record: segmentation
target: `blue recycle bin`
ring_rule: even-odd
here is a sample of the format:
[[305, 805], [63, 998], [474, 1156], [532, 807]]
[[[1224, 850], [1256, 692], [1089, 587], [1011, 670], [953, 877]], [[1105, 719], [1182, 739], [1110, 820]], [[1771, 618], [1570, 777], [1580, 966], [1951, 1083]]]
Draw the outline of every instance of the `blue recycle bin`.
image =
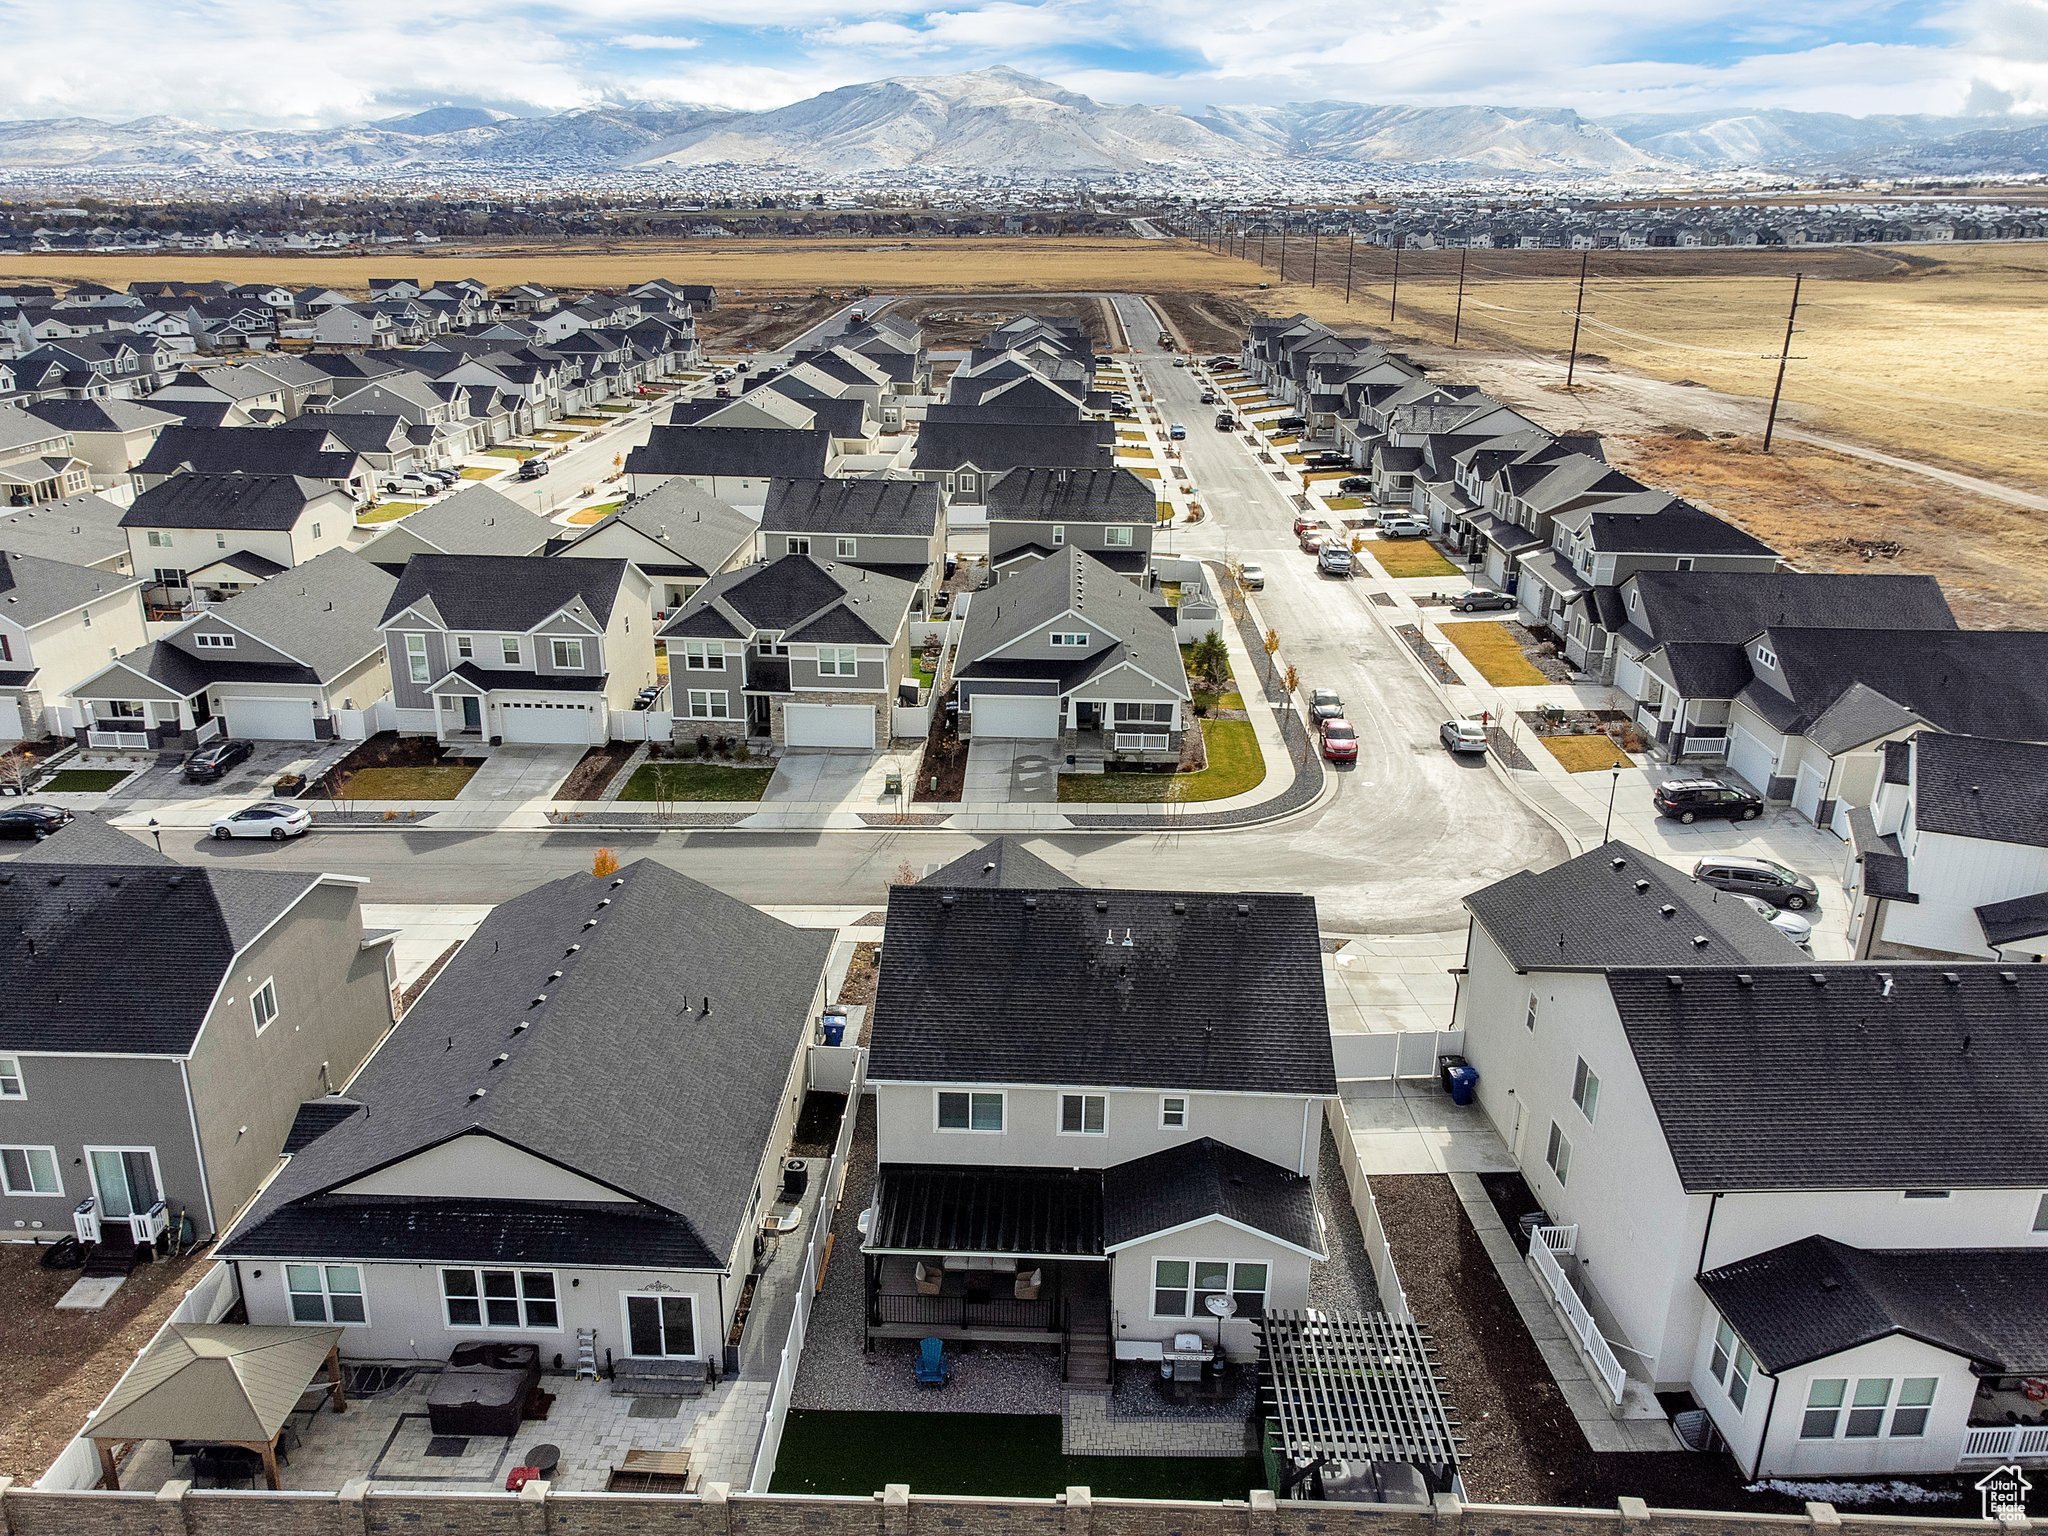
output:
[[1472, 1104], [1479, 1075], [1478, 1070], [1468, 1065], [1456, 1065], [1448, 1069], [1451, 1097], [1455, 1105], [1468, 1105]]

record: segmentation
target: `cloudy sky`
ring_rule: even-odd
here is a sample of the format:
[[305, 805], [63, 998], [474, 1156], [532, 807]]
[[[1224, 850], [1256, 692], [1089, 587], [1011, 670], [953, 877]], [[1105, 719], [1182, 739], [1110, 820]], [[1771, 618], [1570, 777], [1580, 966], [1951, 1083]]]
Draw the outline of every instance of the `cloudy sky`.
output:
[[0, 33], [10, 65], [0, 117], [173, 115], [222, 126], [320, 126], [460, 102], [527, 114], [629, 99], [761, 108], [884, 75], [948, 73], [1006, 63], [1107, 101], [1252, 104], [1321, 99], [1569, 106], [1591, 113], [1771, 106], [1852, 112], [2048, 113], [2048, 0], [952, 0], [941, 10], [910, 0], [141, 0], [0, 0]]

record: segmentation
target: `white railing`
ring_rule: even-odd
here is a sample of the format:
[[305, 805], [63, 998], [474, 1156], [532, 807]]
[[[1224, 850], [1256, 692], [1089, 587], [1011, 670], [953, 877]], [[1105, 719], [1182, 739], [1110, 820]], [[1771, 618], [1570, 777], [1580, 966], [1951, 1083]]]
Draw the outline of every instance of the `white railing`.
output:
[[168, 1226], [168, 1208], [166, 1202], [159, 1199], [147, 1211], [132, 1213], [127, 1219], [133, 1242], [138, 1246], [152, 1245], [164, 1236]]
[[88, 745], [101, 748], [146, 748], [148, 744], [147, 729], [127, 730], [111, 729], [96, 723], [88, 729]]
[[1627, 1376], [1585, 1303], [1558, 1262], [1558, 1253], [1571, 1254], [1576, 1250], [1577, 1226], [1561, 1228], [1539, 1226], [1532, 1236], [1528, 1257], [1531, 1265], [1549, 1292], [1617, 1406], [1621, 1403]]
[[1339, 1082], [1436, 1078], [1439, 1056], [1462, 1052], [1465, 1037], [1463, 1030], [1380, 1030], [1364, 1033], [1334, 1031], [1330, 1038]]
[[1646, 702], [1638, 707], [1635, 717], [1638, 724], [1645, 730], [1654, 736], [1661, 721], [1661, 702]]
[[1163, 732], [1139, 732], [1120, 730], [1114, 732], [1114, 749], [1120, 751], [1164, 751], [1170, 746], [1170, 734]]
[[80, 1244], [89, 1246], [99, 1243], [101, 1235], [96, 1197], [89, 1196], [79, 1202], [74, 1211], [74, 1232]]
[[1410, 1322], [1414, 1320], [1377, 1207], [1355, 1143], [1342, 1099], [1327, 1100], [1326, 1119], [1336, 1147], [1355, 1215], [1359, 1221], [1368, 1258], [1384, 1311], [1397, 1322]]
[[1726, 758], [1730, 745], [1730, 738], [1727, 734], [1714, 735], [1691, 733], [1685, 737], [1681, 755], [1688, 758], [1701, 757]]
[[2048, 1425], [2023, 1426], [1967, 1426], [1959, 1459], [1965, 1462], [1977, 1461], [2007, 1462], [2048, 1457]]

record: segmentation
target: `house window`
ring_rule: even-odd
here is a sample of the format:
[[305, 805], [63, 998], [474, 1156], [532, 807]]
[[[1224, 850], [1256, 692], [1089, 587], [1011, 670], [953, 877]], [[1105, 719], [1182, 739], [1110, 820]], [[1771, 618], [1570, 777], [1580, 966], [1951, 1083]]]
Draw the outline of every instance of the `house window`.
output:
[[1106, 547], [1130, 547], [1133, 543], [1133, 530], [1128, 526], [1112, 526], [1104, 530], [1103, 542]]
[[1160, 1125], [1162, 1129], [1185, 1129], [1188, 1122], [1188, 1101], [1185, 1096], [1170, 1095], [1160, 1098]]
[[1055, 632], [1050, 633], [1049, 642], [1053, 648], [1086, 648], [1090, 637], [1084, 632]]
[[200, 649], [226, 650], [235, 648], [236, 640], [233, 635], [217, 633], [199, 633], [194, 636], [195, 646]]
[[583, 642], [579, 639], [558, 639], [551, 640], [551, 656], [554, 667], [559, 670], [580, 671], [584, 664]]
[[1681, 572], [1692, 571], [1695, 567], [1695, 557], [1682, 556], [1676, 558], [1674, 569]]
[[685, 670], [714, 670], [723, 671], [725, 667], [725, 655], [723, 641], [686, 641], [684, 646]]
[[[21, 1099], [26, 1097], [23, 1077], [18, 1057], [0, 1057], [0, 1099]], [[2044, 1199], [2044, 1209], [2048, 1209], [2048, 1199]]]
[[22, 1147], [0, 1147], [0, 1190], [9, 1195], [38, 1195], [61, 1196], [63, 1191], [54, 1149], [50, 1147]]
[[1595, 1119], [1600, 1088], [1600, 1079], [1581, 1057], [1576, 1063], [1573, 1082], [1572, 1098], [1590, 1125]]
[[[89, 607], [80, 609], [81, 627], [86, 628], [92, 627], [93, 615]], [[5, 659], [5, 652], [0, 650], [0, 659]]]
[[1237, 1263], [1219, 1260], [1156, 1259], [1154, 1266], [1154, 1318], [1200, 1318], [1210, 1316], [1205, 1299], [1212, 1295], [1228, 1294], [1237, 1302], [1235, 1315], [1245, 1317], [1262, 1315], [1268, 1288], [1268, 1265], [1261, 1263]]
[[1054, 524], [1051, 530], [1052, 540], [1054, 547], [1062, 547], [1066, 541], [1066, 525]]
[[1100, 1135], [1106, 1132], [1106, 1096], [1099, 1094], [1072, 1093], [1061, 1095], [1059, 1133], [1063, 1135]]
[[628, 1295], [623, 1298], [626, 1311], [628, 1353], [632, 1356], [646, 1358], [687, 1357], [696, 1355], [694, 1298], [686, 1294], [664, 1293], [657, 1295]]
[[1754, 653], [1757, 663], [1768, 670], [1776, 670], [1777, 662], [1774, 652], [1763, 646], [1758, 646]]
[[168, 531], [150, 530], [146, 533], [146, 543], [149, 548], [172, 548], [173, 540], [172, 536]]
[[1896, 1381], [1890, 1378], [1858, 1378], [1852, 1388], [1848, 1378], [1815, 1378], [1810, 1384], [1800, 1432], [1800, 1439], [1874, 1439], [1886, 1434], [1898, 1438], [1914, 1438], [1924, 1433], [1938, 1379], [1922, 1377]]
[[1723, 1319], [1718, 1322], [1710, 1362], [1710, 1373], [1727, 1393], [1732, 1404], [1740, 1412], [1746, 1402], [1756, 1362], [1748, 1347], [1739, 1340], [1728, 1322]]
[[405, 644], [409, 680], [416, 684], [427, 684], [430, 680], [426, 636], [422, 634], [410, 634], [405, 637]]
[[857, 539], [852, 537], [839, 537], [836, 542], [836, 554], [842, 558], [854, 558], [857, 553]]
[[1174, 705], [1162, 703], [1115, 703], [1112, 708], [1114, 720], [1120, 724], [1170, 724], [1174, 717]]
[[786, 657], [789, 653], [787, 644], [779, 641], [761, 640], [756, 643], [754, 648], [757, 655], [768, 657]]
[[214, 536], [217, 549], [227, 549], [227, 541], [225, 533], [217, 530]]
[[1951, 1192], [1945, 1189], [1916, 1188], [1902, 1191], [1902, 1198], [1910, 1200], [1945, 1200], [1950, 1198]]
[[833, 647], [819, 646], [817, 653], [817, 666], [821, 676], [838, 676], [851, 677], [858, 674], [858, 653], [855, 647]]
[[688, 717], [693, 719], [720, 720], [732, 718], [730, 712], [729, 697], [724, 691], [688, 690], [687, 695]]
[[1571, 1143], [1559, 1125], [1554, 1120], [1550, 1127], [1545, 1157], [1546, 1162], [1561, 1187], [1567, 1183], [1572, 1151]]
[[153, 572], [153, 579], [159, 585], [167, 587], [182, 588], [187, 585], [187, 573], [183, 568], [165, 567], [154, 567]]
[[279, 1008], [274, 978], [269, 978], [251, 994], [251, 1008], [257, 1034], [263, 1033], [278, 1016]]
[[504, 663], [508, 665], [522, 665], [522, 653], [519, 638], [508, 636], [502, 639], [501, 653]]
[[1000, 1092], [941, 1091], [936, 1094], [936, 1121], [938, 1130], [1001, 1133], [1004, 1128], [1004, 1095]]
[[550, 1271], [443, 1268], [441, 1277], [447, 1325], [456, 1328], [481, 1328], [555, 1330], [559, 1325], [556, 1279]]
[[286, 1264], [285, 1283], [291, 1319], [296, 1324], [365, 1324], [367, 1320], [360, 1268], [355, 1265]]
[[1626, 596], [1626, 608], [1631, 613], [1635, 613], [1637, 606], [1637, 590], [1631, 589]]
[[472, 636], [462, 635], [455, 638], [456, 653], [459, 660], [466, 661], [472, 660], [474, 656], [474, 640]]
[[790, 536], [786, 542], [786, 549], [788, 554], [807, 555], [811, 552], [811, 540], [807, 537]]
[[1539, 1010], [1539, 998], [1532, 992], [1528, 998], [1525, 1013], [1525, 1028], [1532, 1032], [1536, 1029]]
[[316, 521], [310, 525], [310, 533], [312, 540], [317, 541], [322, 538], [322, 528], [320, 523]]

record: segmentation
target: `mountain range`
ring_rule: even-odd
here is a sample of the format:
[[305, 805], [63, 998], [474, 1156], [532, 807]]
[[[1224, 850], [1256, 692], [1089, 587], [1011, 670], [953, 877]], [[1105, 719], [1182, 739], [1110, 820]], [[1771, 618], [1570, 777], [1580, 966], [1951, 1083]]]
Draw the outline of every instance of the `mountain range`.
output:
[[0, 174], [183, 173], [371, 176], [712, 166], [779, 167], [836, 178], [912, 170], [1026, 177], [1127, 174], [1180, 168], [1317, 167], [1327, 171], [1403, 170], [1446, 177], [1603, 177], [1748, 170], [1807, 174], [2017, 174], [2048, 171], [2048, 125], [2026, 120], [1846, 115], [1773, 110], [1587, 118], [1573, 111], [1480, 106], [1384, 106], [1332, 101], [1261, 107], [1182, 108], [1106, 104], [1008, 68], [950, 76], [893, 78], [840, 88], [777, 109], [742, 111], [660, 103], [607, 105], [542, 116], [515, 116], [475, 106], [443, 105], [399, 117], [318, 130], [225, 130], [164, 116], [114, 123], [85, 118], [0, 121]]

